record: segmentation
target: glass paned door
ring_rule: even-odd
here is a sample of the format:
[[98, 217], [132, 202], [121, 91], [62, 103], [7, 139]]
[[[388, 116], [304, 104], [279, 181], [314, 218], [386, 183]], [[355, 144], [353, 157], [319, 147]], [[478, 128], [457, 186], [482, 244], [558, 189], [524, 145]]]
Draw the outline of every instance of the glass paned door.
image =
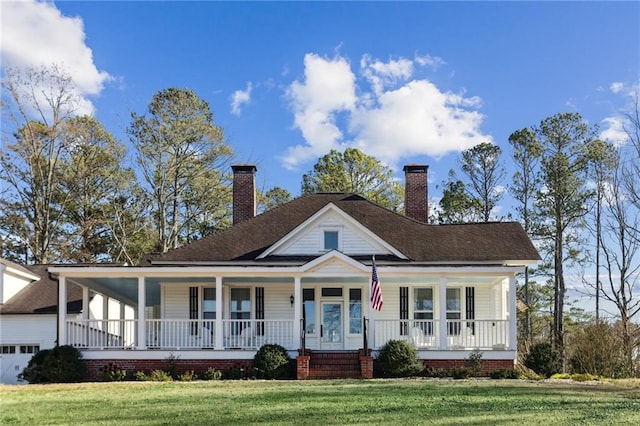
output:
[[343, 304], [334, 302], [322, 302], [322, 335], [321, 339], [323, 348], [331, 348], [338, 349], [343, 347]]

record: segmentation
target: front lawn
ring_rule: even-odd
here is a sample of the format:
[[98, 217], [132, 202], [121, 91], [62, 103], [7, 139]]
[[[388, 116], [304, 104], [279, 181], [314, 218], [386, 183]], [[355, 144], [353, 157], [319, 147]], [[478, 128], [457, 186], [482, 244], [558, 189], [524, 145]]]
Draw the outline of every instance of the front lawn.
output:
[[128, 425], [267, 424], [352, 425], [395, 424], [413, 425], [418, 424], [540, 424], [544, 425], [607, 424], [640, 424], [640, 381], [608, 383], [596, 382], [577, 383], [572, 381], [464, 380], [411, 379], [407, 380], [263, 381], [156, 382], [125, 382], [13, 386], [0, 386], [0, 424], [49, 425], [61, 424]]

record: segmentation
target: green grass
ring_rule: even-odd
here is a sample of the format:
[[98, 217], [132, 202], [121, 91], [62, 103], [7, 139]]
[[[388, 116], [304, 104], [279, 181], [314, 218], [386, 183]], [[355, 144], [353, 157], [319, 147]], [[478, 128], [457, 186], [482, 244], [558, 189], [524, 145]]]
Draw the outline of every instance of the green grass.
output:
[[215, 424], [233, 425], [260, 424], [358, 425], [399, 424], [409, 425], [422, 424], [479, 424], [502, 425], [519, 424], [566, 425], [589, 424], [640, 424], [640, 381], [621, 382], [521, 381], [412, 379], [408, 380], [333, 381], [223, 381], [201, 382], [120, 382], [53, 385], [0, 386], [0, 424], [49, 425], [182, 425]]

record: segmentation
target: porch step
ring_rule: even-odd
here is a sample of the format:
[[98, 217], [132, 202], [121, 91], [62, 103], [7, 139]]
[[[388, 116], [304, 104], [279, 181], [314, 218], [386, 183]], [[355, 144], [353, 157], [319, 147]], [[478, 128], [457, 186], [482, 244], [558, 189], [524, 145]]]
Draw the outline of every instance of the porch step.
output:
[[345, 378], [361, 378], [361, 370], [359, 358], [359, 353], [356, 351], [334, 351], [330, 352], [316, 351], [311, 351], [309, 363], [309, 378], [314, 379]]

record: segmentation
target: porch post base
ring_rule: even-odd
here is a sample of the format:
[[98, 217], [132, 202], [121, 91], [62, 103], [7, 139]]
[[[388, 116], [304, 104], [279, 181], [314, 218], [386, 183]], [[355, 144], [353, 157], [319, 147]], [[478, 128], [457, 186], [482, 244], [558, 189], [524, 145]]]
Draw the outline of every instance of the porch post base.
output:
[[296, 366], [297, 366], [296, 370], [297, 374], [296, 376], [297, 380], [305, 380], [309, 378], [309, 371], [310, 355], [300, 355], [296, 357]]
[[361, 349], [359, 359], [360, 362], [361, 376], [362, 379], [373, 379], [373, 358], [371, 355], [371, 349], [365, 350]]

